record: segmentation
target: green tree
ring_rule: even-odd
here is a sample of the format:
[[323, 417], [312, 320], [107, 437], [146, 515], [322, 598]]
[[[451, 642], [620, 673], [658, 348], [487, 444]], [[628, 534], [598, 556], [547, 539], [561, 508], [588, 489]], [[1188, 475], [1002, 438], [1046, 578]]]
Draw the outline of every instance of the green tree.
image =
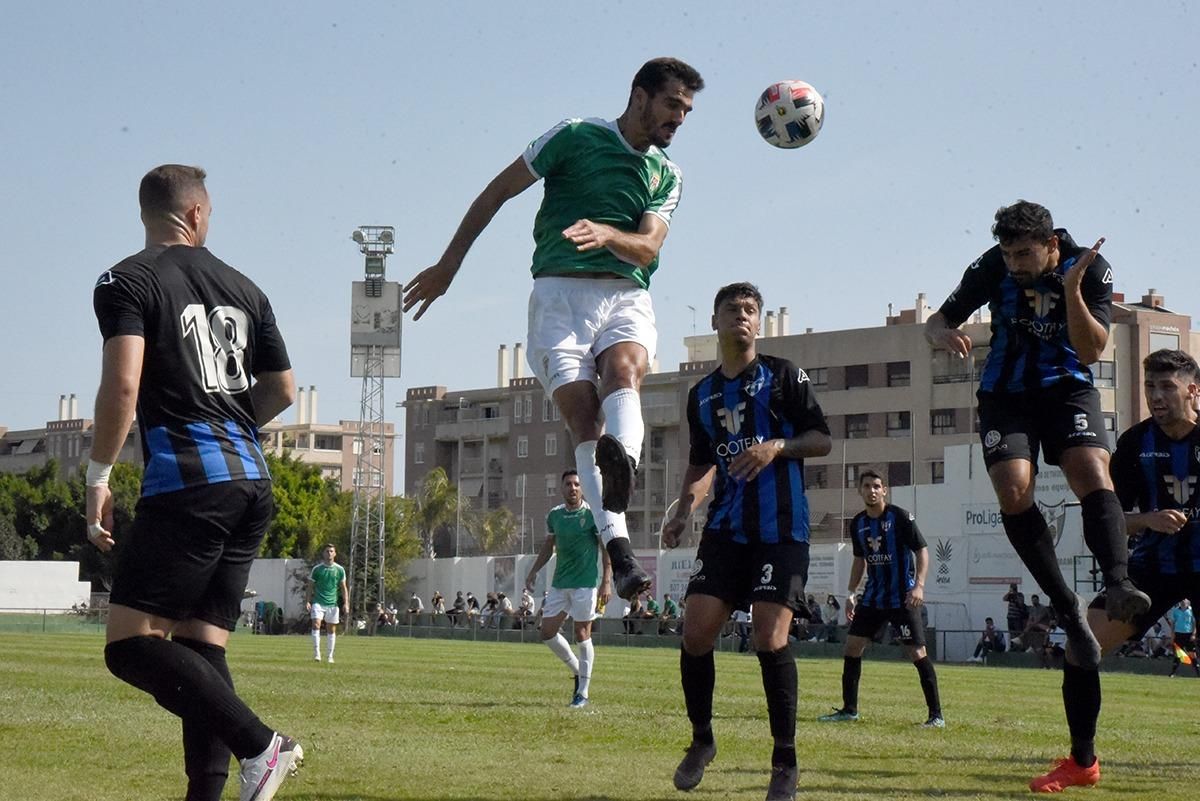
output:
[[273, 491], [276, 513], [260, 550], [260, 556], [266, 558], [291, 558], [313, 554], [327, 535], [332, 514], [339, 499], [339, 491], [335, 481], [322, 477], [319, 466], [307, 464], [285, 452], [282, 458], [268, 453], [266, 459], [273, 481]]
[[466, 498], [461, 498], [457, 487], [451, 483], [444, 469], [439, 467], [432, 470], [427, 474], [418, 493], [412, 502], [413, 507], [409, 512], [412, 516], [411, 530], [420, 541], [422, 555], [431, 558], [436, 556], [434, 541], [435, 535], [455, 520], [460, 513], [465, 516], [470, 512], [470, 504]]
[[518, 528], [515, 515], [506, 506], [473, 517], [471, 529], [474, 537], [483, 553], [492, 555], [510, 553], [518, 535]]
[[32, 559], [36, 551], [36, 543], [30, 538], [24, 538], [19, 535], [10, 515], [0, 513], [0, 560], [7, 561], [14, 561]]

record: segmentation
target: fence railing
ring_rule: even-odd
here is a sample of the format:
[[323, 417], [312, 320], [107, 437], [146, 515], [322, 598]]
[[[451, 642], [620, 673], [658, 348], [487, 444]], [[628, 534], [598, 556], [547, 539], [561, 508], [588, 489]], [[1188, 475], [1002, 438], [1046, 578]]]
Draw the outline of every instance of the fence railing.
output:
[[71, 608], [26, 608], [14, 609], [0, 608], [0, 632], [20, 632], [27, 633], [46, 632], [63, 633], [76, 631], [93, 633], [102, 631], [107, 622], [107, 607], [75, 607]]

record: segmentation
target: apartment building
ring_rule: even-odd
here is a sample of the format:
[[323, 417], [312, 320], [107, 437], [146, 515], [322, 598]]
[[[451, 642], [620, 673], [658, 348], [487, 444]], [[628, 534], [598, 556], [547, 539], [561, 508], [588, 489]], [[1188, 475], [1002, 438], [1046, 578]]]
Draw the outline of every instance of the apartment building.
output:
[[[921, 293], [913, 308], [887, 314], [881, 326], [838, 331], [791, 333], [787, 307], [766, 312], [759, 351], [789, 359], [807, 371], [829, 423], [835, 445], [828, 457], [806, 460], [805, 479], [809, 495], [814, 542], [838, 541], [861, 504], [854, 490], [858, 474], [869, 467], [887, 476], [893, 486], [945, 483], [945, 447], [977, 441], [975, 390], [988, 350], [989, 326], [985, 311], [963, 326], [974, 343], [972, 360], [932, 352], [923, 338], [923, 324], [935, 310]], [[545, 513], [558, 502], [558, 474], [573, 463], [573, 447], [555, 407], [535, 379], [527, 377], [520, 344], [512, 350], [511, 370], [506, 346], [498, 354], [496, 386], [452, 391], [440, 386], [411, 387], [406, 396], [405, 492], [416, 492], [429, 469], [443, 467], [475, 509], [509, 508], [523, 526], [523, 552], [533, 551], [543, 542]], [[689, 359], [674, 371], [649, 374], [640, 393], [647, 434], [637, 488], [627, 519], [634, 547], [656, 547], [658, 527], [677, 493], [687, 457], [686, 395], [691, 386], [716, 367], [716, 339], [712, 334], [684, 338]], [[1110, 340], [1099, 362], [1092, 367], [1109, 431], [1115, 434], [1146, 415], [1140, 363], [1149, 352], [1166, 346], [1200, 354], [1200, 332], [1192, 332], [1190, 317], [1170, 311], [1162, 296], [1151, 290], [1135, 302], [1115, 293]], [[438, 544], [438, 554], [452, 555], [456, 538], [464, 555], [475, 552], [469, 532], [457, 532]], [[703, 514], [693, 522], [698, 533]]]
[[[300, 461], [318, 466], [325, 477], [336, 480], [343, 491], [353, 491], [354, 472], [361, 445], [357, 437], [359, 421], [341, 420], [335, 424], [317, 423], [318, 393], [315, 386], [298, 390], [295, 422], [289, 423], [277, 419], [260, 428], [260, 442], [265, 452], [281, 455], [286, 451]], [[60, 396], [58, 418], [37, 429], [10, 430], [0, 425], [0, 472], [20, 472], [46, 464], [51, 459], [57, 460], [63, 475], [69, 475], [87, 462], [91, 452], [93, 420], [79, 417], [76, 395]], [[384, 489], [390, 496], [394, 485], [394, 424], [385, 422]], [[130, 429], [117, 461], [141, 465], [142, 461], [140, 436], [136, 424]]]

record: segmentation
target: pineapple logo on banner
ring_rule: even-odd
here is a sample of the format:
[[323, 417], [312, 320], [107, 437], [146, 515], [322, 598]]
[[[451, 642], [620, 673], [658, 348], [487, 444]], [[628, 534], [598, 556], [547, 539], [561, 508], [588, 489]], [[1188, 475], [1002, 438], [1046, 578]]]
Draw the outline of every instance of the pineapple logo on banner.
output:
[[935, 581], [937, 585], [944, 587], [950, 584], [951, 580], [951, 569], [950, 564], [953, 554], [953, 545], [949, 540], [943, 539], [939, 539], [935, 551], [935, 558], [938, 563], [937, 574]]

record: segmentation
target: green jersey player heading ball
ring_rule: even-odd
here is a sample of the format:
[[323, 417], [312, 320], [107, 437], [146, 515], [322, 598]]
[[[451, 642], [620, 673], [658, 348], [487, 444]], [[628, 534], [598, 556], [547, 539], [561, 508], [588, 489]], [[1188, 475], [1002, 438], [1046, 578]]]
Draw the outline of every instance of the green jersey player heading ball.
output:
[[448, 289], [469, 249], [504, 203], [544, 178], [544, 198], [534, 223], [533, 288], [529, 305], [528, 360], [534, 374], [560, 410], [575, 443], [576, 465], [583, 491], [612, 562], [617, 593], [628, 600], [650, 586], [649, 576], [638, 564], [629, 545], [624, 513], [628, 506], [644, 433], [638, 392], [656, 348], [656, 329], [648, 287], [682, 190], [681, 170], [663, 152], [692, 108], [694, 94], [705, 86], [697, 70], [674, 58], [656, 58], [644, 64], [633, 79], [626, 110], [615, 120], [568, 118], [540, 136], [493, 179], [471, 205], [438, 263], [417, 274], [405, 287], [404, 311], [416, 309], [415, 321]]

